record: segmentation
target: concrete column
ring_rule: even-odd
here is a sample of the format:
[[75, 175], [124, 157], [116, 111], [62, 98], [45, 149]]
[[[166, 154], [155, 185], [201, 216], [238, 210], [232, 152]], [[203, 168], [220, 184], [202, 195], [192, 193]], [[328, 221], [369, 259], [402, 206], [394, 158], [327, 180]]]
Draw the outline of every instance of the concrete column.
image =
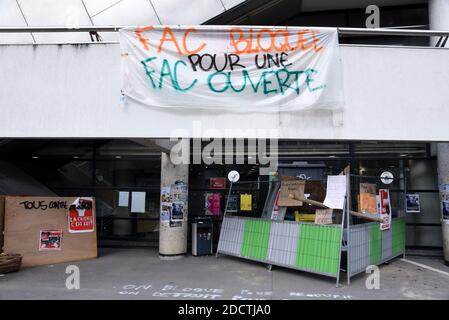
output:
[[[449, 0], [429, 0], [428, 8], [429, 12], [429, 29], [434, 30], [449, 30]], [[431, 41], [431, 45], [434, 47], [439, 37], [432, 37]], [[449, 41], [447, 41], [445, 47], [449, 47]]]
[[[183, 164], [175, 165], [170, 161], [170, 157], [167, 153], [162, 153], [161, 160], [161, 208], [159, 242], [159, 257], [162, 259], [175, 259], [183, 257], [187, 251], [188, 209], [188, 180], [189, 164]], [[171, 215], [168, 209], [171, 205]], [[182, 216], [179, 215], [180, 210], [182, 210]]]
[[[437, 145], [438, 167], [438, 179], [440, 188], [441, 210], [443, 210], [443, 202], [446, 198], [449, 202], [449, 189], [445, 188], [449, 185], [449, 143], [440, 143]], [[449, 0], [429, 0], [429, 28], [435, 30], [449, 30]], [[445, 261], [449, 266], [449, 216], [443, 216], [442, 223], [442, 232]], [[432, 39], [432, 45], [434, 45], [439, 38]], [[449, 47], [449, 42], [448, 40], [445, 47]], [[448, 108], [449, 106], [449, 100], [448, 102]]]
[[447, 206], [445, 211], [444, 209], [446, 200], [449, 205], [449, 143], [439, 143], [437, 147], [438, 167], [438, 179], [440, 191], [440, 198], [442, 214], [442, 230], [443, 246], [445, 262], [449, 266], [449, 215], [446, 210], [449, 209]]

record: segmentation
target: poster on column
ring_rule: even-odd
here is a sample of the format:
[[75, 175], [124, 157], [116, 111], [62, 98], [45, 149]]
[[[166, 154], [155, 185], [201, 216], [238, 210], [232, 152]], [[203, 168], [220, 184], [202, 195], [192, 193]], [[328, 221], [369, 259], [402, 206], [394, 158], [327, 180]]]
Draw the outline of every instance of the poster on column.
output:
[[119, 34], [122, 56], [122, 93], [126, 98], [128, 105], [164, 108], [181, 108], [211, 110], [223, 110], [235, 112], [263, 112], [296, 111], [310, 109], [342, 110], [344, 103], [337, 28], [217, 26], [150, 26], [121, 28]]
[[439, 187], [441, 204], [442, 219], [442, 223], [449, 224], [449, 184], [441, 184]]
[[379, 189], [379, 203], [381, 218], [383, 221], [380, 225], [380, 229], [382, 230], [386, 230], [390, 229], [391, 221], [391, 207], [389, 190], [387, 189]]

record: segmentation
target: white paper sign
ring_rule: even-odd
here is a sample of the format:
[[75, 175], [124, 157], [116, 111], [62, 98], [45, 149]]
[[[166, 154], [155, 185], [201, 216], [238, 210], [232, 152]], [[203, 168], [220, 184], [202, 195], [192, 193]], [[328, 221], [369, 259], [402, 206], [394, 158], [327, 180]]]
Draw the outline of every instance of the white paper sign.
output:
[[128, 105], [141, 105], [149, 107], [202, 109], [247, 112], [272, 112], [317, 109], [341, 110], [344, 103], [337, 28], [217, 26], [146, 26], [122, 28], [119, 32], [122, 55], [122, 91], [128, 101]]
[[119, 194], [119, 199], [118, 206], [121, 207], [128, 207], [129, 201], [129, 192], [120, 191]]
[[346, 192], [346, 175], [329, 175], [327, 178], [327, 186], [326, 195], [325, 199], [323, 203], [330, 208], [337, 209], [343, 209]]
[[132, 192], [131, 208], [131, 212], [138, 213], [145, 213], [145, 201], [146, 193], [144, 192]]

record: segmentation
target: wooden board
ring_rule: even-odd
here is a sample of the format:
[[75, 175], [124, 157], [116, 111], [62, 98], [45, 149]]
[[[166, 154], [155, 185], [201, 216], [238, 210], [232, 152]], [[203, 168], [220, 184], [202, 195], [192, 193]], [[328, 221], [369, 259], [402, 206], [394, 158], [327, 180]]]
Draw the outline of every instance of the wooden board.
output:
[[0, 253], [3, 252], [3, 244], [4, 234], [3, 236], [4, 230], [4, 210], [5, 196], [0, 196]]
[[[97, 242], [95, 216], [95, 202], [93, 200], [94, 232], [82, 233], [69, 233], [68, 228], [68, 208], [76, 199], [76, 197], [13, 197], [7, 196], [5, 200], [5, 226], [4, 249], [5, 253], [19, 253], [23, 255], [22, 266], [31, 266], [51, 264], [76, 261], [95, 258], [97, 257]], [[40, 230], [63, 230], [61, 251], [39, 251]], [[61, 208], [50, 208], [50, 205], [44, 210], [45, 206], [36, 209], [38, 202], [43, 200], [42, 205], [59, 202]], [[24, 203], [26, 201], [35, 201], [36, 206], [31, 209], [26, 209]]]

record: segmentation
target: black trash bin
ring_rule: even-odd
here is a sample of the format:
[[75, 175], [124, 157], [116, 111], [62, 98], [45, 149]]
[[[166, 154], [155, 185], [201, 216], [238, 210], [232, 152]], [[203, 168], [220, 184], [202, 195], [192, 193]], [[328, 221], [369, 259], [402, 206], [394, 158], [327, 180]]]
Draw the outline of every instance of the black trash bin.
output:
[[196, 217], [192, 225], [192, 255], [197, 256], [205, 255], [209, 255], [213, 254], [213, 225], [211, 217]]

